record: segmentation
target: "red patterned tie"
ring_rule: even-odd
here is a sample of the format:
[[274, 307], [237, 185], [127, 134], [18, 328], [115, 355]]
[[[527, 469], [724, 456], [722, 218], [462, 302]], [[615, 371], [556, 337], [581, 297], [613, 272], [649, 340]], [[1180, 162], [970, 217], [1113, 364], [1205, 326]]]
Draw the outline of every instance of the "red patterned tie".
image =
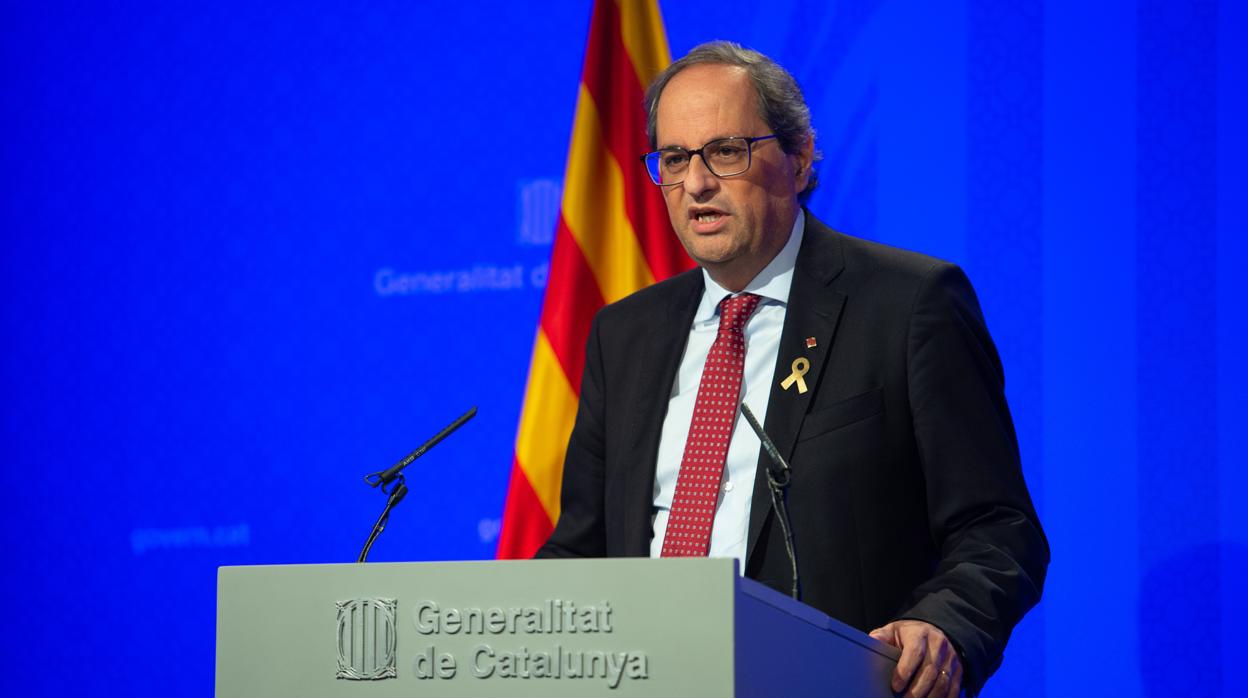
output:
[[709, 352], [702, 374], [662, 547], [661, 557], [707, 556], [715, 508], [741, 390], [745, 348], [743, 328], [761, 299], [750, 293], [726, 298], [719, 304], [720, 322], [717, 336]]

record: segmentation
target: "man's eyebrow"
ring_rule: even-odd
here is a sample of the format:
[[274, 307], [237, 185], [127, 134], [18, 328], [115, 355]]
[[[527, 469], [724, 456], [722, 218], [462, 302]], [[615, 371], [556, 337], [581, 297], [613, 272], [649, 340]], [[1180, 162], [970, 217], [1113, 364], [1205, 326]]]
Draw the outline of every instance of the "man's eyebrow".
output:
[[679, 149], [682, 150], [693, 150], [701, 148], [708, 144], [719, 140], [723, 140], [729, 138], [740, 138], [741, 136], [730, 134], [726, 135], [717, 135], [708, 140], [704, 143], [695, 147], [689, 147], [672, 144], [662, 145], [657, 148], [657, 150]]

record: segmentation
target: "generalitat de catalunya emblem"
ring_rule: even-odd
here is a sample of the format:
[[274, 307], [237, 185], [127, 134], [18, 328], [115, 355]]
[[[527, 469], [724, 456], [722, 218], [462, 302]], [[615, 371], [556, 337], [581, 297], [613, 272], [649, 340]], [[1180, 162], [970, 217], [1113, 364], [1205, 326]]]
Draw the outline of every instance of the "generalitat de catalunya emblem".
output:
[[397, 616], [397, 601], [392, 598], [364, 598], [336, 602], [337, 607], [338, 661], [337, 678], [351, 680], [376, 680], [396, 677]]

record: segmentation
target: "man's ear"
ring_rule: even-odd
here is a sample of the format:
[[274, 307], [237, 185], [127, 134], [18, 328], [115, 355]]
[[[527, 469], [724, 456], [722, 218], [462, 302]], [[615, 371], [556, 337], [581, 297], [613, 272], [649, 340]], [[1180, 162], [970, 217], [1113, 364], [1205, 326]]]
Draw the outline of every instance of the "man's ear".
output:
[[799, 151], [795, 156], [797, 160], [794, 173], [795, 179], [796, 191], [800, 193], [805, 190], [809, 182], [813, 163], [814, 151], [813, 137], [807, 136]]

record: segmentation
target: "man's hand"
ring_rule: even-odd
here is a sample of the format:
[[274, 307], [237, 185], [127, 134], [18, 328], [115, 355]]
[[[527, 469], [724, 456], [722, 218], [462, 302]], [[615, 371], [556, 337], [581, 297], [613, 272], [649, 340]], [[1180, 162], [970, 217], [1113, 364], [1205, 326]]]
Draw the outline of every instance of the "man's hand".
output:
[[919, 698], [929, 696], [936, 698], [955, 698], [959, 695], [963, 673], [962, 665], [952, 644], [940, 629], [930, 624], [915, 620], [899, 620], [871, 631], [869, 636], [903, 650], [890, 686], [895, 694], [904, 691], [907, 698]]

